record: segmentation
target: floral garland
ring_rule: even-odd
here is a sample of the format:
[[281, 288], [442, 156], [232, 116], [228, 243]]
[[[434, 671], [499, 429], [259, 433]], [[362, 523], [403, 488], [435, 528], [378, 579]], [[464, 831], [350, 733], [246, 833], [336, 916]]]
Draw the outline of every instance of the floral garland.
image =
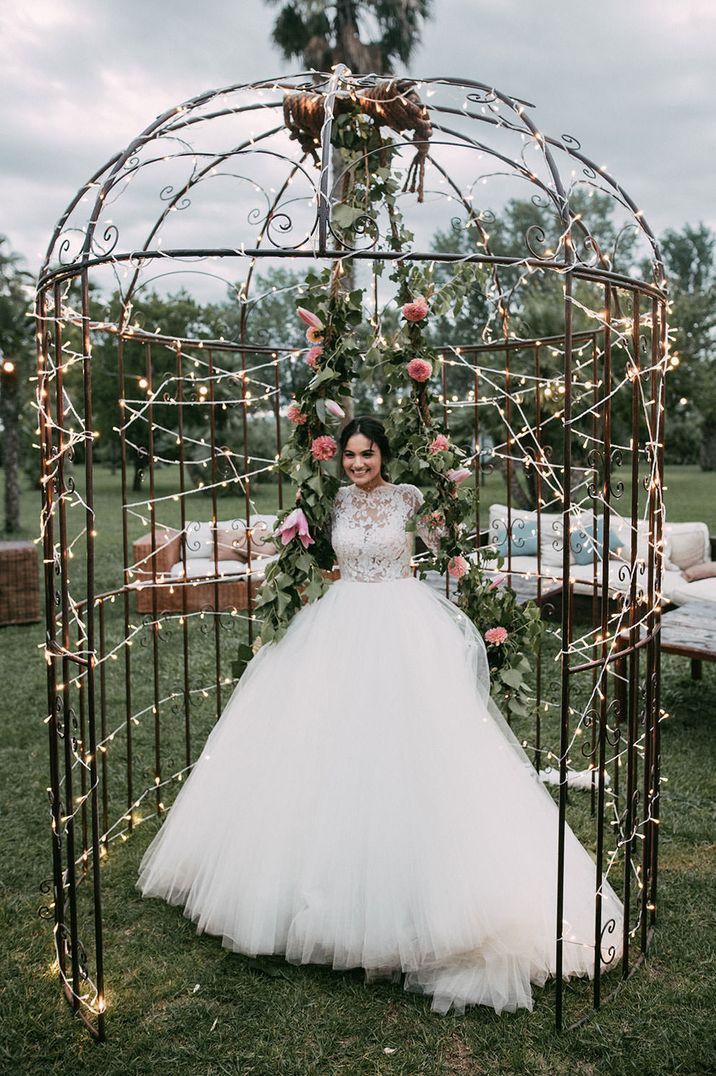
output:
[[[534, 652], [544, 629], [535, 603], [519, 606], [512, 590], [484, 575], [484, 562], [503, 559], [490, 546], [476, 552], [468, 521], [472, 513], [473, 495], [463, 484], [479, 464], [479, 452], [472, 460], [433, 422], [430, 383], [440, 360], [423, 336], [428, 317], [458, 308], [466, 293], [480, 281], [481, 268], [464, 262], [443, 286], [436, 288], [431, 269], [397, 261], [392, 274], [402, 315], [401, 325], [389, 340], [374, 339], [366, 354], [382, 363], [387, 383], [404, 395], [385, 425], [392, 444], [399, 446], [393, 466], [395, 480], [410, 479], [427, 488], [420, 522], [435, 538], [430, 556], [418, 564], [422, 576], [432, 569], [458, 580], [458, 604], [477, 625], [485, 640], [492, 677], [492, 690], [511, 715], [525, 715], [529, 704], [527, 651]], [[341, 289], [341, 261], [319, 275], [310, 273], [305, 282], [316, 298], [311, 310], [298, 306], [297, 313], [308, 326], [305, 360], [315, 373], [303, 392], [288, 406], [287, 415], [295, 430], [280, 455], [279, 466], [298, 487], [295, 507], [280, 515], [274, 537], [280, 556], [269, 566], [255, 607], [262, 620], [261, 634], [251, 650], [244, 648], [243, 663], [263, 644], [279, 640], [304, 602], [318, 599], [330, 585], [326, 575], [334, 565], [328, 533], [331, 505], [340, 482], [322, 466], [336, 457], [337, 444], [331, 429], [345, 416], [338, 400], [352, 395], [352, 385], [361, 349], [353, 330], [363, 322], [363, 291]], [[391, 141], [383, 139], [371, 120], [359, 112], [343, 116], [335, 142], [346, 164], [374, 161], [349, 184], [345, 183], [342, 200], [333, 213], [334, 227], [345, 230], [371, 227], [373, 205], [387, 205], [394, 247], [400, 250], [409, 238], [394, 201], [398, 185], [390, 173]]]

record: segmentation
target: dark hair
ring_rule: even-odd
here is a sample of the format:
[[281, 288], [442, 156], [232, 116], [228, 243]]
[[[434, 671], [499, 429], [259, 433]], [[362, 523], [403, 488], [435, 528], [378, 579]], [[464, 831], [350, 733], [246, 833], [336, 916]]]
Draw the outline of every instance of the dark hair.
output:
[[348, 422], [340, 433], [339, 440], [339, 447], [342, 456], [349, 439], [356, 434], [360, 434], [364, 436], [377, 446], [381, 454], [381, 474], [384, 479], [389, 479], [387, 465], [392, 457], [392, 451], [382, 421], [374, 416], [357, 416]]

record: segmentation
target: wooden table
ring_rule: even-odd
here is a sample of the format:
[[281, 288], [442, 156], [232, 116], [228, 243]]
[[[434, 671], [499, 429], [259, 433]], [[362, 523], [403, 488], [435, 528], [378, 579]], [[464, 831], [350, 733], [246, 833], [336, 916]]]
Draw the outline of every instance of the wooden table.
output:
[[692, 601], [663, 614], [661, 620], [661, 651], [691, 658], [691, 677], [699, 681], [702, 677], [702, 660], [716, 661], [716, 603]]

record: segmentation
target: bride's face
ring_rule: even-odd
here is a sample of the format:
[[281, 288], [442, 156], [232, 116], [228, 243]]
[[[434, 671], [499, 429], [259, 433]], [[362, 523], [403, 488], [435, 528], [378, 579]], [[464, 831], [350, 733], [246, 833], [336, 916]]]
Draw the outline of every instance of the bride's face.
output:
[[342, 464], [347, 477], [359, 487], [373, 484], [380, 479], [381, 467], [381, 453], [377, 445], [365, 436], [357, 433], [349, 438], [343, 451]]

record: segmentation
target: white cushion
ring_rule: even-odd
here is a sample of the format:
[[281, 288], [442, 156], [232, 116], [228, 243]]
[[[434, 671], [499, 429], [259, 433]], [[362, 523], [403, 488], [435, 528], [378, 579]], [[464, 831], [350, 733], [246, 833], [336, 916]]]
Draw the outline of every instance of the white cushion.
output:
[[[231, 520], [219, 521], [217, 525], [217, 553], [219, 561], [231, 560], [244, 561], [247, 557], [246, 521], [243, 517]], [[185, 528], [186, 560], [209, 558], [213, 561], [214, 551], [214, 542], [213, 529], [210, 522], [188, 521]], [[252, 530], [251, 548], [252, 556], [267, 556], [276, 554], [276, 548], [273, 543], [266, 540], [273, 530], [277, 519], [276, 515], [253, 514], [249, 519]]]
[[[180, 561], [173, 565], [170, 571], [170, 576], [174, 579], [204, 577], [214, 578], [214, 558], [196, 558], [187, 559], [186, 568], [186, 576], [184, 576], [184, 564]], [[218, 561], [218, 577], [223, 578], [245, 576], [248, 571], [248, 566], [245, 561], [233, 560]], [[269, 557], [257, 556], [252, 559], [252, 576], [262, 577], [263, 570], [267, 564], [277, 559], [278, 553]]]
[[[550, 571], [555, 567], [562, 567], [562, 514], [540, 512], [540, 549], [542, 565], [549, 566]], [[506, 538], [508, 527], [508, 510], [506, 505], [494, 504], [490, 507], [489, 520], [489, 542], [494, 545]], [[513, 541], [523, 535], [528, 535], [532, 527], [537, 528], [537, 512], [520, 509], [513, 507], [510, 517]], [[516, 558], [512, 558], [513, 565]]]
[[[174, 564], [171, 569], [170, 574], [173, 578], [192, 578], [204, 576], [214, 577], [214, 557], [187, 557], [186, 570], [186, 576], [184, 576], [184, 564], [180, 561]], [[218, 573], [220, 577], [245, 575], [246, 571], [246, 565], [243, 561], [235, 560], [219, 560], [218, 565]]]
[[213, 558], [214, 546], [214, 537], [212, 525], [208, 522], [188, 521], [185, 526], [184, 537], [184, 542], [187, 560], [207, 558]]
[[680, 570], [711, 560], [709, 528], [704, 522], [682, 522], [678, 523], [665, 523], [664, 534], [671, 542], [670, 560], [674, 566]]
[[[612, 516], [610, 520], [610, 533], [617, 535], [620, 545], [620, 549], [609, 554], [612, 558], [629, 564], [631, 560], [631, 552], [632, 530], [630, 520], [619, 516]], [[650, 545], [649, 530], [649, 519], [638, 519], [637, 524], [637, 534], [636, 557], [637, 561], [648, 562]], [[671, 558], [672, 548], [671, 537], [667, 534], [665, 529], [663, 538], [664, 566], [665, 571], [677, 570], [678, 566], [673, 563]]]
[[716, 577], [699, 580], [688, 583], [677, 575], [677, 582], [668, 596], [670, 601], [678, 606], [690, 601], [699, 601], [716, 603]]
[[[277, 519], [276, 514], [254, 514], [250, 516], [251, 538], [251, 556], [268, 556], [275, 555], [277, 551], [275, 544], [269, 539], [276, 525]], [[245, 519], [238, 519], [222, 525], [231, 529], [231, 539], [238, 556], [247, 560], [248, 554], [247, 528]]]

